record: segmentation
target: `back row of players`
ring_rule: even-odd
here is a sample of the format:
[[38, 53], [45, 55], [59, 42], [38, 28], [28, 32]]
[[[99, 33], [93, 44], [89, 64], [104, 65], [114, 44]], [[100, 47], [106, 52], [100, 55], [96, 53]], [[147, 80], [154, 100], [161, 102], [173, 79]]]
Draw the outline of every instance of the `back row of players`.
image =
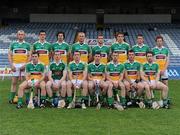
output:
[[[17, 40], [10, 45], [8, 58], [13, 72], [12, 79], [12, 83], [10, 92], [9, 103], [13, 103], [13, 100], [16, 94], [17, 79], [24, 75], [24, 69], [25, 71], [25, 81], [20, 84], [18, 91], [18, 101], [17, 108], [22, 108], [23, 100], [22, 98], [25, 90], [26, 98], [28, 103], [29, 97], [29, 91], [25, 89], [32, 87], [32, 78], [35, 82], [35, 87], [41, 87], [41, 107], [45, 107], [45, 102], [48, 94], [49, 101], [53, 104], [52, 99], [57, 96], [61, 98], [57, 107], [62, 108], [65, 106], [65, 100], [68, 105], [67, 109], [75, 107], [72, 102], [73, 89], [77, 87], [82, 88], [81, 95], [81, 106], [84, 110], [86, 107], [86, 102], [90, 94], [92, 101], [95, 91], [95, 86], [98, 85], [101, 91], [101, 95], [100, 100], [104, 101], [105, 97], [107, 100], [108, 107], [115, 107], [120, 110], [121, 107], [126, 108], [127, 102], [127, 97], [129, 97], [129, 91], [136, 88], [138, 100], [145, 92], [145, 98], [140, 106], [144, 106], [145, 100], [147, 106], [151, 107], [153, 101], [154, 95], [151, 91], [156, 89], [161, 91], [162, 107], [169, 108], [168, 101], [168, 82], [167, 69], [169, 62], [169, 56], [168, 49], [163, 46], [163, 36], [157, 36], [155, 40], [156, 42], [156, 46], [150, 50], [149, 46], [144, 43], [143, 35], [137, 35], [137, 44], [130, 49], [129, 44], [124, 41], [124, 33], [116, 33], [116, 42], [109, 47], [104, 45], [103, 35], [98, 35], [98, 45], [92, 48], [85, 43], [85, 33], [79, 32], [77, 37], [78, 41], [71, 46], [64, 41], [65, 36], [63, 32], [57, 32], [57, 42], [51, 45], [50, 43], [46, 41], [46, 31], [39, 31], [39, 41], [35, 42], [32, 46], [24, 40], [25, 34], [23, 30], [19, 30], [17, 33]], [[118, 100], [119, 96], [114, 97], [114, 89], [120, 89], [120, 104], [114, 104], [114, 100]], [[52, 63], [49, 62], [53, 59]], [[47, 75], [48, 79], [45, 79]]]

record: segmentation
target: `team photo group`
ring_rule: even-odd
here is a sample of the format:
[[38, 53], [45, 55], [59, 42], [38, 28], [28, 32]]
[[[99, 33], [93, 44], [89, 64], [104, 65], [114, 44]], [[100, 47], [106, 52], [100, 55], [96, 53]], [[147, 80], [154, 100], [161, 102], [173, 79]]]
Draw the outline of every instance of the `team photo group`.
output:
[[104, 45], [104, 38], [102, 34], [97, 35], [97, 45], [93, 46], [89, 46], [86, 42], [86, 37], [84, 32], [77, 32], [76, 41], [72, 46], [65, 42], [65, 36], [64, 32], [57, 32], [57, 42], [53, 43], [46, 42], [46, 31], [41, 30], [38, 36], [39, 40], [32, 44], [25, 42], [25, 33], [22, 29], [17, 32], [17, 40], [11, 43], [9, 48], [8, 57], [12, 73], [12, 80], [9, 97], [9, 104], [16, 104], [16, 108], [18, 109], [27, 107], [31, 109], [38, 108], [65, 108], [69, 109], [74, 108], [80, 108], [85, 109], [89, 107], [94, 107], [99, 110], [101, 107], [110, 109], [114, 108], [120, 111], [132, 107], [155, 109], [163, 108], [168, 109], [170, 108], [170, 103], [168, 94], [169, 90], [168, 85], [168, 75], [167, 70], [169, 63], [169, 51], [164, 45], [164, 41], [162, 35], [157, 35], [154, 40], [155, 41], [154, 48], [150, 48], [144, 41], [143, 35], [139, 34], [136, 37], [136, 45], [129, 45], [125, 40], [124, 33], [122, 32], [116, 33], [115, 37], [116, 41], [109, 46]]

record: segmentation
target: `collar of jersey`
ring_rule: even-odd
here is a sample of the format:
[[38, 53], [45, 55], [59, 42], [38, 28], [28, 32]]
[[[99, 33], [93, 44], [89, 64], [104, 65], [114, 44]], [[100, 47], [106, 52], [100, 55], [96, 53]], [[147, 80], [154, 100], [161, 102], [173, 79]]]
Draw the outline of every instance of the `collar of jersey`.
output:
[[146, 45], [144, 44], [144, 42], [140, 47], [137, 43], [136, 46], [141, 48]]
[[158, 46], [154, 47], [160, 50], [166, 47], [162, 46], [160, 49]]
[[25, 40], [22, 41], [24, 42], [19, 42], [19, 40], [15, 41], [20, 44], [25, 43]]
[[121, 44], [120, 45], [125, 43], [127, 42], [122, 41], [124, 42], [120, 43], [116, 41], [115, 43], [117, 44]]
[[56, 63], [54, 60], [53, 63], [57, 64], [63, 63], [62, 62], [62, 60], [59, 60], [58, 63]]
[[60, 45], [64, 43], [65, 43], [63, 39], [63, 42], [59, 43], [58, 40], [56, 43]]
[[[38, 61], [38, 63], [36, 65], [37, 65], [41, 63]], [[36, 64], [33, 64], [32, 60], [31, 63], [33, 65], [34, 65]]]
[[37, 42], [43, 45], [46, 43], [47, 43], [46, 39], [42, 44], [39, 39]]
[[[78, 40], [77, 44], [81, 45], [79, 41]], [[86, 44], [85, 43], [84, 41], [82, 45]]]

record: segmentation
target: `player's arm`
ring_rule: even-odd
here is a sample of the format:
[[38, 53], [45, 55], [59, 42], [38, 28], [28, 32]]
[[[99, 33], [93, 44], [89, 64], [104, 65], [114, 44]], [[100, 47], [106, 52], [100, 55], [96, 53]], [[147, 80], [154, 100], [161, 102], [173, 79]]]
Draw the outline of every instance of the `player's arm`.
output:
[[93, 78], [91, 73], [88, 73], [88, 80], [93, 81]]
[[156, 73], [155, 80], [158, 81], [159, 81], [160, 77], [160, 72], [158, 64], [156, 68]]
[[67, 75], [67, 72], [66, 67], [63, 71], [63, 75], [61, 79], [60, 78], [60, 82], [64, 81], [65, 80]]
[[159, 70], [156, 74], [155, 81], [159, 81], [160, 77], [160, 72]]
[[120, 75], [119, 81], [122, 81], [124, 77], [124, 70]]
[[145, 73], [142, 71], [140, 71], [140, 75], [142, 80], [148, 83], [150, 82], [145, 78]]
[[28, 65], [26, 65], [25, 70], [25, 80], [28, 81], [30, 77], [30, 73], [29, 70]]
[[12, 52], [9, 48], [8, 53], [8, 59], [11, 67], [13, 67]]
[[73, 76], [72, 71], [70, 67], [70, 64], [68, 67], [68, 76], [70, 81], [73, 80]]
[[48, 77], [49, 81], [53, 82], [52, 73], [52, 71], [50, 69], [48, 72]]
[[167, 70], [169, 63], [169, 56], [168, 54], [166, 61], [164, 68], [164, 71]]
[[113, 82], [113, 81], [110, 77], [109, 69], [109, 65], [107, 65], [106, 68], [106, 79], [111, 82]]
[[92, 57], [92, 50], [90, 46], [88, 46], [88, 61], [91, 62], [93, 58]]
[[125, 76], [125, 80], [126, 80], [131, 84], [132, 83], [128, 76], [127, 70], [124, 71]]
[[88, 76], [88, 80], [90, 81], [93, 81], [93, 78], [91, 72], [91, 68], [89, 64], [87, 67], [88, 72], [87, 70], [88, 74], [87, 72]]
[[85, 68], [83, 72], [83, 81], [86, 80], [87, 80], [87, 66], [85, 64]]
[[43, 81], [45, 77], [45, 73], [44, 66], [42, 68], [42, 74], [41, 72], [42, 76], [39, 80], [39, 82], [42, 82]]
[[106, 78], [108, 81], [113, 82], [113, 81], [110, 77], [109, 72], [106, 72]]

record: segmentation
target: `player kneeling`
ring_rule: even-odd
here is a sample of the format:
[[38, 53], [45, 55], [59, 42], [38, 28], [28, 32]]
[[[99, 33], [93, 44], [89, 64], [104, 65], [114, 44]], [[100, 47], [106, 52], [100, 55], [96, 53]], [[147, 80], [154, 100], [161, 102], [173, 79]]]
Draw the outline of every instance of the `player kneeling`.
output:
[[[151, 52], [147, 52], [146, 56], [147, 58], [147, 63], [144, 64], [142, 70], [141, 77], [144, 82], [144, 83], [148, 84], [151, 90], [160, 90], [162, 92], [163, 106], [163, 107], [168, 109], [169, 108], [168, 101], [168, 87], [166, 85], [159, 81], [160, 74], [159, 72], [159, 68], [158, 64], [153, 61], [153, 53]], [[152, 91], [152, 98], [154, 98], [154, 95]], [[159, 108], [155, 106], [155, 110], [157, 108]], [[153, 105], [152, 107], [154, 107]]]
[[[59, 52], [55, 52], [54, 57], [54, 62], [51, 63], [49, 67], [48, 78], [49, 80], [46, 85], [47, 94], [48, 94], [50, 102], [53, 108], [54, 107], [63, 108], [65, 105], [66, 87], [66, 77], [67, 73], [66, 66], [61, 60], [61, 56]], [[61, 91], [59, 91], [59, 90], [61, 86]], [[53, 94], [54, 92], [54, 96], [53, 98]], [[57, 105], [57, 101], [59, 101], [58, 103]]]
[[143, 98], [140, 97], [144, 94], [143, 93], [145, 89], [145, 95], [147, 99], [148, 104], [150, 104], [152, 103], [150, 90], [148, 85], [142, 82], [140, 82], [140, 71], [141, 67], [140, 63], [134, 60], [135, 54], [131, 49], [128, 53], [128, 61], [124, 64], [125, 72], [125, 77], [124, 82], [126, 89], [127, 97], [128, 97], [130, 101], [127, 103], [130, 105], [134, 105], [138, 104], [140, 108], [145, 108], [144, 100], [144, 96]]
[[[109, 100], [111, 96], [112, 100], [113, 99], [112, 97], [113, 95], [113, 89], [117, 100], [117, 102], [119, 104], [114, 104], [117, 109], [120, 110], [124, 110], [122, 109], [126, 108], [125, 90], [125, 87], [122, 81], [124, 73], [124, 66], [118, 62], [118, 56], [119, 56], [118, 52], [114, 51], [112, 54], [112, 61], [107, 64], [107, 70], [106, 68], [107, 74], [107, 75], [108, 93], [107, 91], [108, 95]], [[121, 96], [119, 100], [119, 97], [119, 89], [121, 89]], [[121, 102], [121, 106], [120, 104]]]
[[[87, 95], [88, 93], [87, 82], [86, 77], [87, 79], [87, 68], [85, 63], [81, 61], [80, 60], [80, 56], [81, 56], [80, 52], [76, 51], [75, 51], [73, 55], [74, 59], [74, 61], [70, 62], [69, 65], [68, 73], [69, 75], [69, 81], [67, 83], [67, 100], [69, 104], [67, 108], [69, 109], [71, 108], [75, 108], [76, 104], [77, 103], [75, 102], [80, 100], [81, 107], [82, 109], [86, 109], [85, 101], [89, 100], [88, 99]], [[80, 91], [81, 95], [81, 98], [77, 99], [76, 100], [77, 95]], [[72, 94], [74, 90], [74, 96], [72, 99]], [[79, 94], [78, 96], [80, 96]]]
[[[96, 95], [96, 99], [97, 109], [100, 109], [101, 105], [100, 102], [102, 102], [104, 96], [105, 98], [107, 91], [107, 83], [105, 83], [105, 65], [101, 63], [100, 64], [101, 54], [98, 50], [97, 52], [95, 52], [94, 58], [94, 62], [90, 63], [88, 66], [88, 75], [89, 85], [88, 83], [89, 92], [91, 96], [92, 100], [93, 98], [94, 93]], [[110, 99], [113, 103], [112, 97]], [[100, 96], [100, 100], [99, 98]]]
[[32, 55], [32, 62], [28, 63], [26, 66], [26, 80], [20, 84], [18, 92], [18, 103], [16, 107], [19, 109], [22, 108], [23, 100], [23, 96], [25, 89], [33, 87], [36, 89], [41, 89], [41, 96], [40, 107], [45, 107], [45, 106], [44, 102], [45, 104], [46, 94], [44, 78], [45, 76], [44, 69], [44, 65], [38, 62], [39, 54], [37, 52], [33, 52]]

